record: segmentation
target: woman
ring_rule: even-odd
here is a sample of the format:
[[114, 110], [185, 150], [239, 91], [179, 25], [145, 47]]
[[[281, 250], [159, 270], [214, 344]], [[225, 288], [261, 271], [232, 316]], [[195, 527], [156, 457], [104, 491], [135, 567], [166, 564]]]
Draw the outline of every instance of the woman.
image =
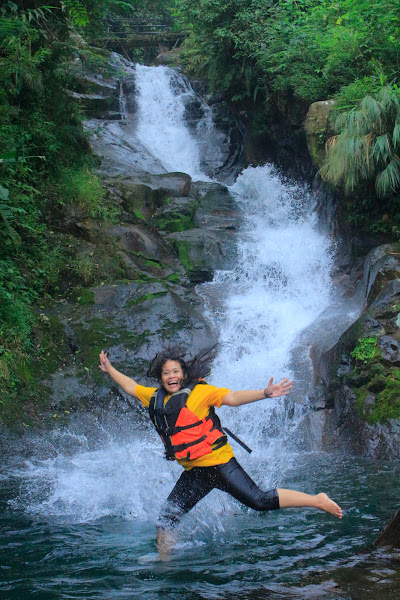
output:
[[244, 504], [256, 510], [263, 511], [294, 507], [314, 507], [341, 518], [342, 512], [339, 506], [322, 492], [314, 496], [300, 492], [280, 488], [262, 492], [237, 462], [214, 410], [224, 405], [235, 407], [264, 399], [288, 395], [293, 383], [286, 378], [276, 385], [271, 377], [266, 389], [234, 391], [209, 385], [202, 378], [206, 374], [205, 365], [215, 357], [216, 349], [214, 347], [199, 353], [193, 360], [185, 361], [179, 348], [170, 348], [158, 354], [153, 361], [148, 374], [157, 378], [161, 385], [157, 388], [143, 386], [114, 368], [104, 352], [100, 353], [100, 369], [107, 374], [129, 394], [136, 397], [149, 411], [150, 416], [165, 445], [167, 458], [178, 461], [185, 469], [168, 498], [159, 516], [157, 542], [159, 552], [164, 555], [172, 545], [171, 531], [181, 518], [214, 488], [225, 491]]

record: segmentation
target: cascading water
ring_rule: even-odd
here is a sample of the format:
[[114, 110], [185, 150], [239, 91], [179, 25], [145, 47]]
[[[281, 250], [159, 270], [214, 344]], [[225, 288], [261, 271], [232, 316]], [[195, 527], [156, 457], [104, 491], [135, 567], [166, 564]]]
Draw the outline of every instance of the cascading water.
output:
[[[317, 231], [312, 197], [301, 186], [282, 181], [271, 165], [245, 169], [230, 190], [236, 197], [245, 217], [240, 235], [238, 265], [230, 272], [217, 272], [213, 282], [202, 286], [202, 294], [210, 297], [211, 306], [217, 297], [220, 305], [214, 318], [220, 332], [221, 351], [213, 370], [213, 382], [227, 381], [233, 389], [265, 387], [272, 375], [276, 382], [286, 376], [294, 379], [293, 399], [297, 399], [304, 390], [296, 388], [297, 373], [293, 367], [293, 347], [301, 331], [311, 324], [328, 305], [331, 299], [331, 281], [332, 249], [327, 237]], [[279, 469], [285, 462], [290, 463], [287, 446], [287, 436], [299, 420], [302, 409], [287, 411], [288, 403], [281, 399], [241, 407], [240, 416], [226, 409], [224, 417], [242, 433], [247, 433], [260, 456], [279, 456]], [[312, 378], [311, 364], [306, 363], [308, 372], [300, 377]], [[270, 438], [274, 421], [279, 433]], [[310, 347], [305, 344], [302, 351], [307, 355]]]
[[[200, 165], [200, 149], [184, 120], [186, 106], [195, 96], [191, 86], [173, 70], [162, 66], [156, 68], [136, 65], [136, 82], [138, 97], [137, 136], [150, 153], [158, 159], [169, 172], [178, 171], [190, 174], [194, 180], [208, 180], [207, 176], [202, 171]], [[202, 102], [204, 117], [198, 121], [198, 133], [204, 130], [211, 130], [213, 126], [209, 108]]]
[[[295, 451], [296, 425], [302, 411], [303, 387], [296, 386], [289, 402], [270, 400], [235, 409], [223, 408], [221, 419], [244, 438], [253, 449], [251, 457], [235, 446], [237, 457], [263, 487], [291, 487], [313, 493], [326, 488], [348, 511], [350, 518], [342, 530], [324, 515], [297, 511], [283, 511], [261, 516], [244, 508], [222, 492], [212, 492], [182, 521], [177, 551], [171, 564], [141, 565], [137, 558], [154, 550], [154, 528], [160, 507], [181, 469], [164, 461], [160, 442], [151, 428], [105, 419], [90, 437], [78, 421], [67, 430], [54, 431], [45, 441], [32, 437], [32, 457], [23, 459], [26, 448], [4, 476], [17, 490], [9, 506], [19, 516], [5, 521], [5, 533], [17, 549], [23, 543], [27, 548], [23, 561], [17, 554], [13, 563], [13, 577], [17, 584], [6, 583], [6, 589], [20, 589], [19, 597], [29, 597], [31, 581], [36, 598], [72, 598], [90, 597], [127, 599], [147, 597], [151, 599], [212, 598], [243, 598], [262, 588], [262, 597], [286, 597], [287, 584], [295, 584], [299, 597], [303, 597], [298, 582], [306, 575], [316, 577], [315, 570], [330, 568], [361, 547], [363, 536], [369, 535], [374, 512], [372, 496], [387, 480], [398, 475], [394, 467], [367, 475], [356, 461]], [[243, 226], [238, 235], [239, 262], [233, 271], [216, 272], [213, 282], [199, 287], [210, 317], [220, 332], [221, 350], [212, 371], [212, 384], [239, 389], [264, 387], [272, 374], [276, 380], [288, 376], [298, 380], [311, 379], [311, 368], [307, 355], [312, 338], [300, 337], [332, 303], [330, 276], [332, 249], [326, 236], [317, 231], [312, 199], [302, 187], [285, 182], [270, 165], [246, 169], [230, 189], [243, 211]], [[135, 67], [138, 111], [130, 123], [128, 116], [124, 125], [156, 159], [152, 168], [188, 172], [194, 179], [207, 180], [203, 167], [207, 135], [219, 139], [203, 101], [197, 100], [203, 111], [197, 128], [187, 129], [185, 111], [195, 94], [186, 81], [170, 68]], [[358, 501], [364, 506], [365, 521], [354, 504], [353, 487], [359, 477]], [[317, 586], [318, 597], [334, 600], [336, 595]], [[35, 567], [27, 584], [21, 584], [27, 564]], [[219, 152], [216, 148], [207, 173], [216, 168]], [[310, 596], [310, 586], [305, 587], [305, 598]], [[297, 372], [299, 361], [306, 372]]]

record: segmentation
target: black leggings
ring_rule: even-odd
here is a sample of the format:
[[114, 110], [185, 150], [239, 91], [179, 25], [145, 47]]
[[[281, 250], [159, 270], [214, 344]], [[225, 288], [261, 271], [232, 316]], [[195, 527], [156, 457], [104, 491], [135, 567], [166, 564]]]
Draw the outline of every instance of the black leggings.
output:
[[239, 464], [236, 459], [232, 458], [227, 463], [209, 467], [195, 467], [182, 474], [167, 499], [159, 518], [158, 527], [168, 529], [174, 527], [184, 515], [188, 512], [204, 497], [211, 491], [216, 488], [228, 493], [245, 505], [259, 511], [265, 511], [279, 509], [279, 499], [277, 490], [263, 491], [259, 488]]

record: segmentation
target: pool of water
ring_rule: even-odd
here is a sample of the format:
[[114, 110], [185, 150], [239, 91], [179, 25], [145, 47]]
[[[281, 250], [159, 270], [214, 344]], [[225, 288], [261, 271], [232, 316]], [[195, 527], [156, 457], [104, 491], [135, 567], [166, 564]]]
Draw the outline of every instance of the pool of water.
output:
[[[32, 484], [28, 471], [3, 468], [0, 484], [1, 494], [1, 594], [6, 599], [36, 598], [40, 599], [107, 598], [126, 600], [145, 596], [150, 600], [167, 597], [172, 600], [211, 599], [316, 598], [375, 599], [400, 597], [400, 580], [397, 567], [400, 556], [394, 553], [387, 554], [373, 549], [372, 543], [400, 503], [399, 466], [396, 462], [372, 461], [322, 453], [296, 454], [279, 485], [314, 493], [325, 490], [344, 508], [342, 522], [312, 509], [291, 509], [263, 514], [242, 507], [223, 493], [215, 490], [184, 519], [177, 531], [176, 547], [167, 563], [159, 561], [155, 546], [154, 518], [150, 510], [147, 517], [129, 514], [82, 519], [69, 512], [46, 515], [45, 509], [32, 513], [31, 507], [44, 499], [32, 497], [41, 489]], [[165, 497], [173, 483], [168, 482], [164, 489], [156, 493]], [[155, 506], [149, 497], [149, 507]]]

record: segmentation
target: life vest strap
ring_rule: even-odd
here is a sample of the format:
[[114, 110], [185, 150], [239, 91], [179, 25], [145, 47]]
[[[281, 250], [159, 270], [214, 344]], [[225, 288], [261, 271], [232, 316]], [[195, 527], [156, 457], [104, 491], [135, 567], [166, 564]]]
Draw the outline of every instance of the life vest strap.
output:
[[171, 451], [174, 453], [182, 452], [183, 451], [206, 440], [207, 437], [208, 436], [204, 435], [199, 438], [198, 439], [191, 442], [180, 444], [175, 446], [171, 445]]
[[200, 420], [196, 422], [185, 426], [181, 426], [173, 427], [166, 429], [165, 431], [168, 436], [171, 436], [183, 431], [196, 427], [202, 424], [204, 420]]

